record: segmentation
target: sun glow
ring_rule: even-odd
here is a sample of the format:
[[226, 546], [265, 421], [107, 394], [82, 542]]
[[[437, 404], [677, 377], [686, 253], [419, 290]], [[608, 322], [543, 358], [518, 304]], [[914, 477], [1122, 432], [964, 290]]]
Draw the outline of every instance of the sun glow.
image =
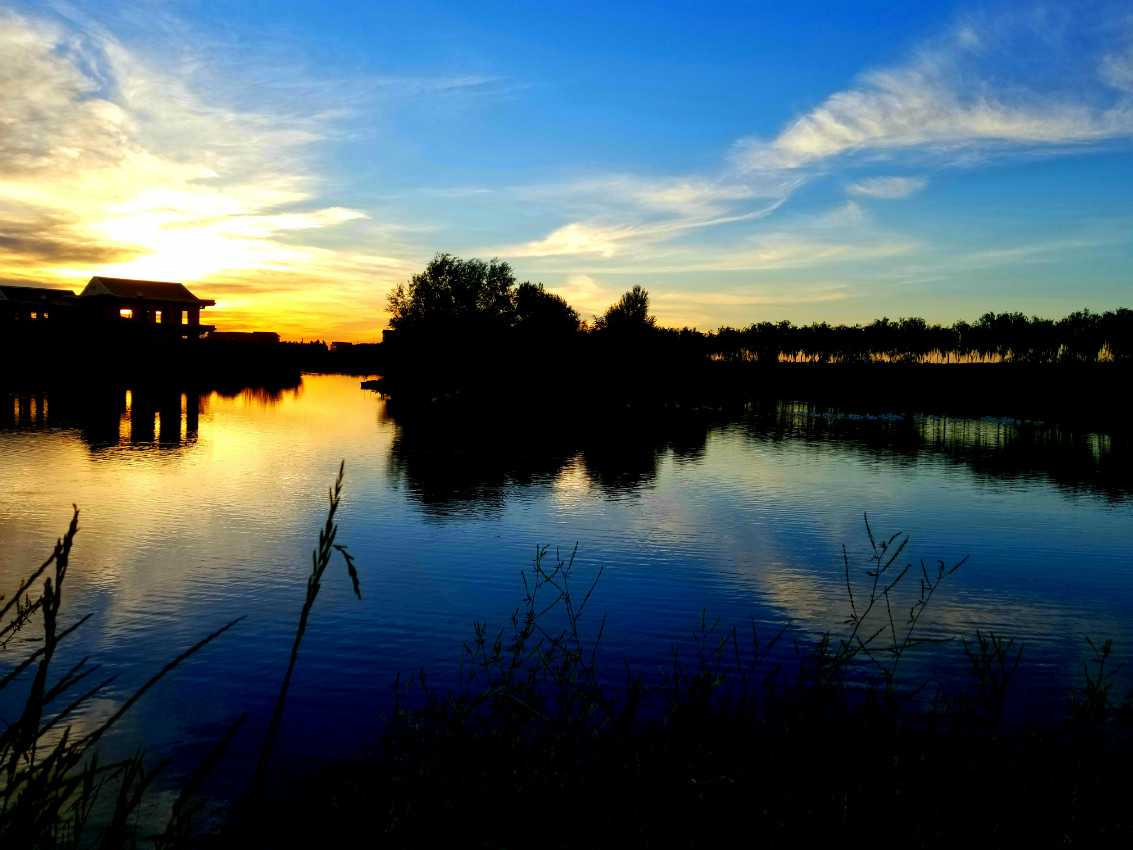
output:
[[[182, 217], [170, 212], [145, 212], [106, 221], [98, 226], [111, 238], [137, 247], [139, 255], [126, 262], [104, 266], [102, 272], [111, 276], [141, 278], [198, 280], [221, 271], [233, 271], [261, 267], [268, 262], [283, 260], [290, 251], [281, 251], [270, 246], [232, 238], [227, 234], [223, 223], [184, 228]], [[173, 275], [168, 274], [170, 269], [177, 269]]]
[[6, 222], [0, 252], [9, 279], [75, 288], [94, 275], [185, 282], [198, 296], [218, 301], [212, 320], [230, 330], [275, 330], [287, 336], [364, 340], [376, 339], [385, 323], [383, 292], [370, 298], [371, 289], [404, 277], [403, 264], [384, 256], [321, 247], [320, 242], [336, 243], [332, 228], [367, 217], [361, 210], [317, 206], [303, 148], [320, 139], [326, 123], [301, 116], [241, 111], [200, 97], [169, 68], [148, 64], [109, 36], [91, 36], [84, 46], [100, 62], [86, 62], [70, 47], [72, 35], [62, 23], [0, 13], [0, 50], [20, 66], [19, 74], [0, 77], [0, 125], [7, 127], [0, 151], [0, 220]]

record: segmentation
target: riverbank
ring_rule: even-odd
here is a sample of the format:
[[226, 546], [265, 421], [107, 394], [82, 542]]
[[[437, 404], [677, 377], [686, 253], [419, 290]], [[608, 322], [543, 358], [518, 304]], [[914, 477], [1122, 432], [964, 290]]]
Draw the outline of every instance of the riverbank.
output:
[[502, 374], [449, 375], [440, 381], [433, 374], [415, 370], [382, 378], [381, 389], [395, 404], [407, 408], [457, 402], [469, 409], [530, 406], [532, 400], [566, 391], [578, 401], [559, 413], [575, 420], [586, 420], [629, 408], [645, 411], [710, 409], [737, 410], [753, 402], [780, 399], [855, 413], [931, 414], [975, 418], [991, 417], [1034, 422], [1055, 422], [1107, 431], [1129, 429], [1122, 388], [1133, 382], [1133, 366], [1125, 363], [1061, 364], [972, 363], [952, 364], [867, 363], [863, 364], [688, 362], [677, 360], [625, 364], [598, 356], [587, 359], [513, 364]]
[[916, 364], [779, 364], [768, 370], [751, 369], [744, 382], [753, 393], [802, 400], [856, 411], [938, 414], [956, 417], [989, 417], [1045, 422], [1089, 423], [1104, 430], [1129, 428], [1123, 389], [1133, 380], [1133, 366], [1115, 363], [1081, 364], [1024, 364], [1006, 363]]
[[467, 346], [397, 343], [357, 345], [210, 339], [145, 349], [112, 340], [100, 342], [94, 360], [81, 339], [62, 339], [27, 350], [12, 348], [13, 340], [0, 343], [10, 365], [0, 377], [0, 391], [29, 393], [114, 384], [176, 385], [229, 390], [246, 386], [294, 387], [303, 373], [380, 375], [380, 390], [403, 408], [457, 401], [466, 409], [530, 407], [532, 400], [567, 394], [577, 401], [558, 412], [577, 421], [593, 420], [627, 408], [652, 411], [704, 408], [733, 410], [770, 397], [848, 411], [983, 417], [1072, 424], [1108, 431], [1127, 429], [1122, 389], [1133, 380], [1133, 362], [980, 362], [976, 363], [884, 362], [794, 362], [712, 357], [704, 335], [659, 332], [631, 341], [579, 333], [541, 345], [525, 338], [480, 340]]

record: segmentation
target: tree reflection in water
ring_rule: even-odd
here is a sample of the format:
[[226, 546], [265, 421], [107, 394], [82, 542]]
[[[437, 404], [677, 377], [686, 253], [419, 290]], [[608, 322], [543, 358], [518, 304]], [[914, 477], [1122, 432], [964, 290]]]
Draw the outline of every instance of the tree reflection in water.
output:
[[594, 418], [557, 418], [545, 411], [535, 414], [504, 407], [466, 407], [444, 400], [433, 404], [399, 407], [391, 402], [380, 413], [395, 429], [388, 460], [391, 477], [404, 483], [411, 498], [432, 518], [493, 515], [504, 511], [508, 500], [530, 486], [549, 485], [569, 471], [581, 471], [587, 483], [608, 498], [623, 498], [654, 486], [662, 460], [695, 464], [704, 458], [709, 434], [718, 429], [737, 429], [750, 441], [771, 445], [787, 442], [825, 452], [855, 453], [903, 466], [942, 461], [970, 469], [989, 484], [1036, 479], [1048, 479], [1064, 490], [1089, 492], [1120, 501], [1133, 496], [1133, 453], [1128, 433], [1099, 434], [1084, 428], [1001, 419], [959, 419], [940, 416], [856, 413], [818, 405], [777, 401], [756, 403], [740, 414], [704, 410], [626, 411]]
[[840, 452], [851, 451], [908, 465], [931, 460], [941, 460], [970, 469], [989, 484], [1045, 478], [1067, 492], [1091, 492], [1117, 501], [1133, 497], [1133, 436], [1128, 429], [1100, 433], [1080, 424], [1039, 423], [1003, 418], [955, 418], [939, 416], [856, 413], [818, 404], [776, 402], [753, 406], [741, 425], [751, 441], [762, 443], [789, 440], [813, 447], [815, 451], [829, 451], [835, 444]]
[[703, 456], [710, 422], [701, 416], [647, 416], [627, 413], [594, 421], [556, 418], [546, 412], [535, 418], [513, 409], [491, 408], [462, 409], [442, 403], [401, 409], [391, 403], [379, 414], [395, 426], [388, 460], [391, 479], [404, 482], [410, 495], [430, 517], [482, 516], [502, 512], [510, 496], [531, 485], [550, 485], [569, 469], [580, 468], [590, 485], [610, 497], [626, 496], [653, 485], [661, 459], [669, 452], [679, 461], [695, 461]]

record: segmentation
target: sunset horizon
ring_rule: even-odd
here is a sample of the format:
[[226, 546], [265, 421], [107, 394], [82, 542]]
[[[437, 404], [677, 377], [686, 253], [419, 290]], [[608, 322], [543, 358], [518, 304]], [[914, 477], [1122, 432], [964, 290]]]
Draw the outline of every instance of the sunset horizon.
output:
[[320, 11], [302, 1], [234, 12], [224, 5], [137, 2], [118, 5], [6, 3], [0, 18], [7, 70], [2, 79], [0, 280], [10, 284], [79, 289], [93, 276], [180, 282], [217, 305], [212, 314], [224, 331], [275, 330], [285, 338], [375, 342], [388, 325], [387, 295], [441, 253], [508, 262], [518, 281], [541, 282], [590, 320], [636, 284], [647, 289], [659, 325], [708, 331], [766, 321], [866, 323], [887, 314], [946, 324], [1004, 310], [1046, 317], [1130, 306], [1133, 247], [1133, 24], [1118, 4], [872, 4], [766, 11], [723, 3], [690, 11], [678, 6], [522, 5], [473, 13], [450, 3]]

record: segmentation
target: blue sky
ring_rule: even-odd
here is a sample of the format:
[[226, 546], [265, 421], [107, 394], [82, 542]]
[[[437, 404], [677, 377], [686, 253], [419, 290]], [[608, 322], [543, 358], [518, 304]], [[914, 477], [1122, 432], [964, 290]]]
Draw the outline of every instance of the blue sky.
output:
[[293, 338], [376, 339], [385, 325], [385, 294], [440, 252], [509, 260], [520, 280], [540, 280], [589, 317], [636, 283], [647, 287], [660, 322], [709, 329], [764, 320], [853, 322], [910, 314], [945, 323], [1003, 309], [1056, 317], [1082, 307], [1102, 310], [1133, 303], [1133, 13], [1125, 3], [454, 3], [172, 2], [129, 0], [116, 3], [9, 3], [0, 10], [0, 251], [7, 280], [78, 286], [94, 273], [179, 280], [218, 302], [214, 320], [227, 329], [276, 329]]

